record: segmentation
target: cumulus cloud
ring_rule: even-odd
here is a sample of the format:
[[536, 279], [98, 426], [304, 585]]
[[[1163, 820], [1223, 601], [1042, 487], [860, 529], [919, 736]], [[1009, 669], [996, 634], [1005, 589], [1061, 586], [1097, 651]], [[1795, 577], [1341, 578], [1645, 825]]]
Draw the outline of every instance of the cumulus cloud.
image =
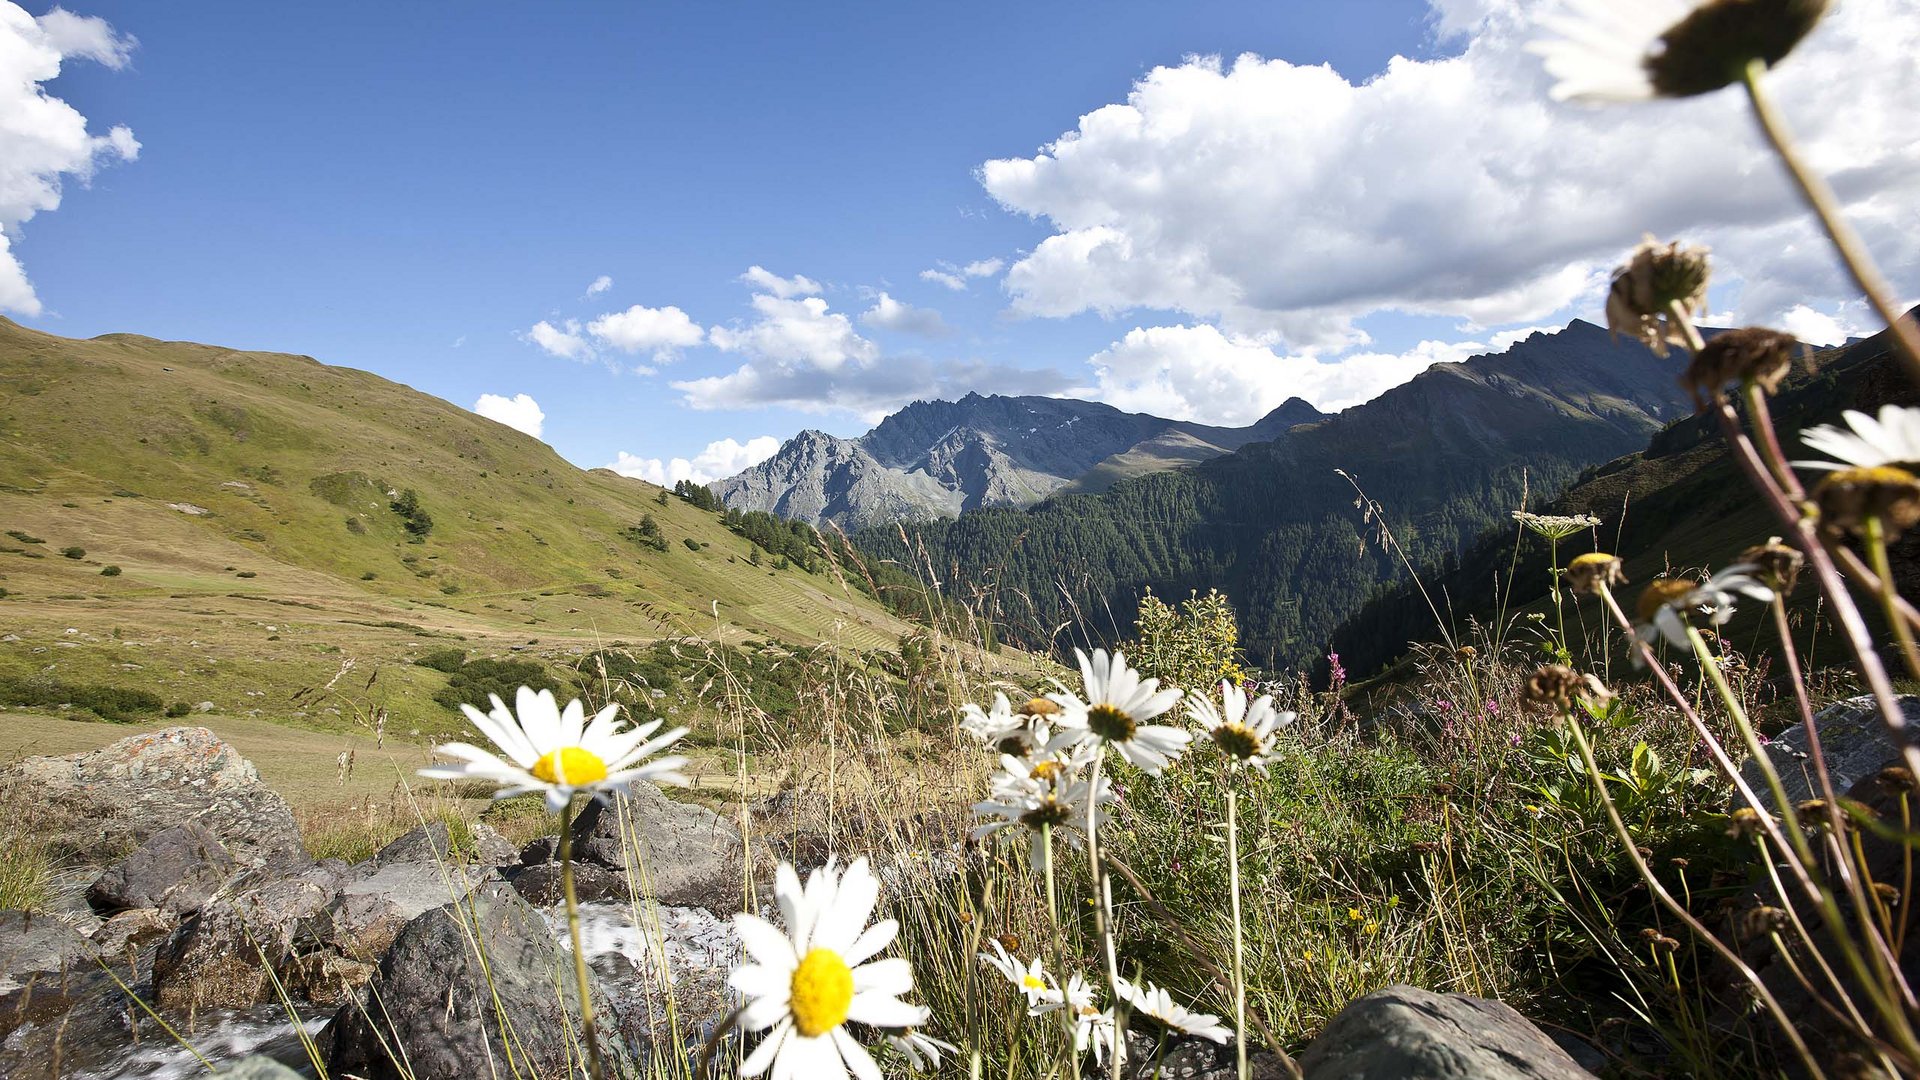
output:
[[586, 331], [599, 343], [626, 353], [651, 352], [656, 361], [670, 361], [679, 349], [701, 344], [706, 334], [682, 309], [675, 306], [656, 308], [634, 305], [623, 311], [604, 314], [587, 324]]
[[602, 274], [595, 278], [586, 289], [585, 296], [591, 297], [607, 291], [612, 287], [613, 281], [609, 275]]
[[0, 0], [0, 118], [0, 220], [0, 309], [34, 317], [43, 307], [12, 247], [21, 226], [40, 212], [58, 209], [65, 178], [86, 184], [101, 163], [136, 160], [141, 146], [127, 127], [115, 126], [103, 135], [89, 134], [87, 119], [65, 101], [48, 95], [40, 85], [58, 77], [63, 59], [89, 59], [115, 69], [124, 67], [136, 42], [99, 18], [79, 16], [57, 7], [37, 19], [16, 5]]
[[536, 438], [541, 437], [545, 415], [538, 403], [529, 394], [519, 393], [510, 398], [493, 394], [482, 394], [471, 409], [475, 413]]
[[607, 467], [624, 476], [638, 478], [663, 487], [669, 487], [683, 480], [705, 484], [734, 475], [771, 457], [779, 449], [780, 441], [772, 436], [758, 436], [741, 443], [729, 438], [711, 443], [691, 460], [677, 457], [669, 459], [645, 458], [621, 451], [616, 460]]
[[876, 294], [874, 306], [859, 316], [864, 325], [881, 329], [930, 337], [944, 337], [952, 332], [937, 311], [913, 306], [894, 299], [885, 290]]
[[801, 364], [826, 370], [835, 370], [849, 364], [862, 366], [879, 358], [878, 346], [859, 335], [846, 315], [832, 312], [827, 301], [815, 296], [793, 299], [763, 293], [755, 295], [750, 303], [760, 318], [748, 325], [732, 327], [714, 326], [708, 334], [711, 344], [724, 351], [744, 353], [761, 360], [784, 364]]
[[[985, 188], [1005, 209], [1043, 221], [1053, 233], [1006, 271], [1014, 311], [1039, 317], [1159, 308], [1218, 323], [1229, 334], [1276, 336], [1295, 349], [1334, 350], [1364, 342], [1354, 320], [1380, 310], [1446, 315], [1487, 326], [1538, 320], [1575, 302], [1591, 303], [1602, 278], [1646, 229], [1714, 245], [1721, 281], [1738, 286], [1735, 305], [1744, 319], [1772, 320], [1799, 303], [1829, 311], [1850, 292], [1734, 92], [1644, 106], [1595, 109], [1550, 103], [1539, 59], [1523, 51], [1541, 4], [1527, 0], [1435, 0], [1434, 23], [1459, 54], [1425, 61], [1398, 58], [1364, 81], [1283, 60], [1196, 58], [1147, 72], [1124, 100], [1083, 115], [1074, 129], [1032, 157], [987, 161], [978, 173]], [[1920, 283], [1920, 236], [1908, 226], [1920, 213], [1920, 87], [1920, 22], [1902, 0], [1848, 0], [1770, 78], [1774, 90], [1889, 272], [1912, 293]]]
[[800, 274], [790, 278], [783, 278], [757, 265], [752, 265], [739, 279], [760, 291], [784, 299], [802, 296], [816, 295], [824, 291], [819, 283]]
[[973, 261], [962, 266], [940, 260], [935, 267], [921, 271], [919, 277], [923, 280], [938, 284], [954, 291], [964, 291], [967, 287], [967, 279], [989, 277], [998, 274], [1005, 265], [1004, 260], [996, 257]]
[[581, 335], [581, 327], [578, 321], [568, 319], [559, 328], [544, 319], [530, 328], [524, 337], [552, 356], [575, 360], [587, 360], [593, 357], [592, 345]]
[[1224, 426], [1247, 426], [1292, 397], [1301, 397], [1328, 413], [1370, 400], [1438, 363], [1456, 362], [1501, 350], [1539, 330], [1550, 332], [1558, 327], [1527, 328], [1489, 336], [1483, 341], [1444, 342], [1424, 341], [1403, 353], [1358, 352], [1330, 362], [1306, 355], [1282, 355], [1257, 340], [1228, 334], [1210, 325], [1137, 328], [1089, 360], [1096, 383], [1079, 393], [1122, 409]]

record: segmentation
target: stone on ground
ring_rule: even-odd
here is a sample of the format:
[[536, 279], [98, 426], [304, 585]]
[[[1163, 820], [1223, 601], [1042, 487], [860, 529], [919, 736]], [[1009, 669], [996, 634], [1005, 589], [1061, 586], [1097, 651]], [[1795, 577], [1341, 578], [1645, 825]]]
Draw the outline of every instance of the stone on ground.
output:
[[157, 908], [184, 915], [198, 910], [232, 875], [237, 865], [225, 847], [207, 828], [195, 820], [158, 831], [128, 857], [102, 873], [87, 890], [87, 902], [97, 911], [108, 913], [130, 909]]
[[1336, 1016], [1299, 1059], [1306, 1080], [1590, 1080], [1591, 1075], [1527, 1019], [1506, 1004], [1463, 994], [1440, 994], [1396, 984], [1353, 1001]]

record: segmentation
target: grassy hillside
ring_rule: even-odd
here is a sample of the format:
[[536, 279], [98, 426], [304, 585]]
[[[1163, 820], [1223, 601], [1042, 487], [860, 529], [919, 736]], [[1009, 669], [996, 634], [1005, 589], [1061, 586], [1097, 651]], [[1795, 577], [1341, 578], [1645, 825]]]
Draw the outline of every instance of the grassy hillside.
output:
[[[776, 559], [750, 564], [751, 544], [708, 512], [639, 481], [571, 466], [540, 441], [375, 375], [296, 357], [115, 334], [81, 342], [0, 324], [0, 545], [0, 677], [146, 690], [169, 702], [326, 728], [354, 726], [356, 709], [386, 707], [394, 736], [429, 735], [458, 721], [431, 698], [449, 676], [407, 662], [425, 651], [457, 645], [473, 654], [563, 662], [601, 645], [693, 634], [730, 640], [891, 650], [910, 628], [826, 571], [812, 575]], [[628, 531], [650, 515], [664, 544], [644, 544]], [[351, 688], [358, 703], [334, 699]]]

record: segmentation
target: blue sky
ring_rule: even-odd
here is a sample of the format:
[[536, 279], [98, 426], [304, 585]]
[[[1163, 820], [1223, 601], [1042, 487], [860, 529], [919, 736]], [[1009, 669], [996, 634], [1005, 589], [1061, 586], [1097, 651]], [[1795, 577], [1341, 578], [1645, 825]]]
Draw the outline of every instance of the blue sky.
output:
[[[100, 145], [39, 167], [57, 205], [10, 193], [0, 167], [0, 220], [25, 280], [0, 307], [30, 325], [72, 337], [118, 331], [316, 355], [471, 406], [484, 394], [535, 399], [542, 438], [583, 467], [615, 462], [656, 478], [739, 467], [748, 441], [814, 427], [850, 436], [911, 397], [979, 391], [1079, 392], [1131, 408], [1238, 424], [1296, 391], [1327, 407], [1353, 403], [1421, 369], [1596, 310], [1605, 271], [1645, 229], [1692, 231], [1727, 255], [1715, 310], [1837, 334], [1863, 318], [1802, 227], [1731, 100], [1598, 111], [1550, 105], [1537, 61], [1521, 54], [1528, 6], [1499, 0], [1195, 3], [308, 5], [97, 2], [11, 29], [62, 57], [34, 93], [70, 105]], [[1912, 124], [1895, 107], [1915, 77], [1889, 73], [1884, 123], [1870, 136], [1824, 135], [1815, 154], [1865, 167], [1846, 193], [1869, 222], [1913, 220]], [[1891, 63], [1914, 32], [1897, 28], [1897, 0], [1855, 0], [1826, 48], [1876, 43]], [[1713, 144], [1703, 160], [1634, 162], [1648, 128]], [[1782, 96], [1804, 116], [1822, 116], [1821, 85], [1782, 69]], [[1694, 172], [1732, 171], [1754, 192], [1731, 207]], [[1920, 261], [1907, 240], [1880, 249], [1902, 286]], [[1694, 184], [1622, 180], [1677, 171]], [[500, 414], [531, 428], [527, 408]]]

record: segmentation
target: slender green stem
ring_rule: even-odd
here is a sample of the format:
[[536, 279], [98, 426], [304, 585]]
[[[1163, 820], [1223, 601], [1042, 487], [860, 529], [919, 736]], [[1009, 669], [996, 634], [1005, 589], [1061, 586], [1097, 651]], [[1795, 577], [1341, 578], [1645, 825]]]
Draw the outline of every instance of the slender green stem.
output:
[[559, 847], [563, 892], [572, 949], [574, 971], [579, 1000], [582, 1037], [588, 1049], [591, 1080], [605, 1080], [606, 1072], [596, 1031], [590, 980], [582, 940], [572, 857], [573, 812], [574, 800], [570, 798], [561, 816]]
[[1237, 827], [1237, 791], [1230, 776], [1226, 796], [1226, 823], [1229, 860], [1229, 879], [1233, 933], [1233, 960], [1232, 975], [1235, 999], [1236, 1080], [1247, 1080], [1249, 1075], [1245, 1017], [1246, 1007], [1246, 986], [1244, 970], [1244, 954]]
[[1570, 648], [1565, 630], [1562, 606], [1562, 596], [1560, 587], [1561, 565], [1558, 556], [1558, 537], [1549, 537], [1551, 562], [1550, 571], [1552, 600], [1554, 607], [1560, 647], [1571, 656]]
[[1766, 63], [1757, 59], [1747, 64], [1743, 81], [1758, 123], [1823, 227], [1854, 282], [1889, 327], [1899, 352], [1913, 377], [1920, 380], [1920, 334], [1894, 305], [1889, 287], [1856, 232], [1845, 219], [1835, 194], [1823, 179], [1808, 166], [1800, 154], [1785, 123], [1762, 84]]
[[[1096, 931], [1102, 945], [1109, 994], [1117, 1000], [1119, 982], [1116, 948], [1112, 932], [1111, 895], [1108, 879], [1100, 858], [1098, 844], [1098, 815], [1103, 767], [1106, 755], [1105, 740], [1100, 743], [1091, 768], [1086, 825], [1088, 853], [1095, 894]], [[1111, 1078], [1115, 1080], [1122, 1078], [1125, 1053], [1124, 1033], [1117, 1033], [1109, 1060]]]
[[1056, 876], [1053, 854], [1052, 825], [1049, 821], [1041, 824], [1041, 843], [1042, 865], [1049, 925], [1053, 947], [1055, 968], [1054, 978], [1061, 994], [1061, 1013], [1064, 1023], [1071, 1074], [1077, 1080], [1080, 1074], [1079, 1054], [1075, 1044], [1077, 1021], [1073, 1008], [1066, 995], [1067, 964], [1064, 926], [1060, 920], [1056, 890]]
[[1795, 1026], [1761, 978], [1740, 956], [1727, 946], [1675, 899], [1653, 873], [1639, 853], [1637, 845], [1621, 817], [1607, 789], [1592, 749], [1580, 724], [1576, 719], [1568, 716], [1567, 721], [1578, 752], [1615, 833], [1642, 879], [1666, 907], [1742, 975], [1768, 1010], [1814, 1080], [1826, 1079]]
[[1866, 519], [1866, 547], [1872, 568], [1880, 581], [1876, 594], [1882, 605], [1885, 618], [1893, 630], [1902, 655], [1910, 674], [1920, 679], [1920, 651], [1916, 647], [1912, 631], [1898, 609], [1896, 593], [1888, 555], [1886, 532], [1883, 521], [1879, 515], [1869, 515]]
[[[1818, 862], [1777, 773], [1720, 668], [1697, 629], [1689, 625], [1687, 632], [1692, 649], [1744, 740], [1751, 758], [1759, 767], [1773, 797], [1794, 857], [1786, 861], [1804, 885], [1813, 884], [1813, 896], [1847, 965], [1890, 1031], [1880, 1037], [1892, 1039], [1905, 1055], [1920, 1061], [1920, 1046], [1911, 1025], [1896, 1003], [1897, 980], [1878, 947], [1867, 949], [1874, 966], [1870, 972], [1831, 890], [1812, 876], [1818, 873]], [[1874, 927], [1861, 927], [1871, 940], [1878, 939]], [[1873, 1032], [1863, 1030], [1862, 1034], [1873, 1038]]]

